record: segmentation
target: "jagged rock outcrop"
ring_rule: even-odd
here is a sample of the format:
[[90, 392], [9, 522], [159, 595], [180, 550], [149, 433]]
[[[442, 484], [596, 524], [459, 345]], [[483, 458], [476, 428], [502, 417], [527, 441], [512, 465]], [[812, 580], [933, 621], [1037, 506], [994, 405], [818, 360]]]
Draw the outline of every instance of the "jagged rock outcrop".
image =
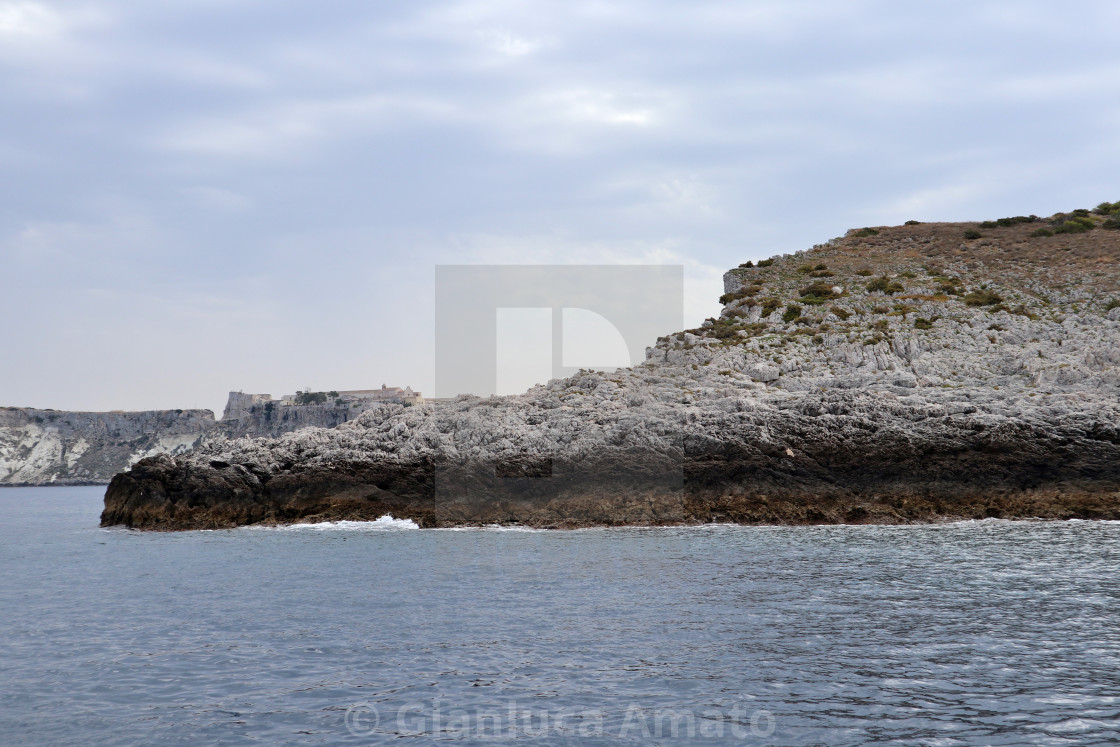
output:
[[728, 272], [721, 317], [659, 340], [641, 366], [609, 373], [585, 372], [514, 397], [464, 398], [436, 407], [380, 407], [332, 430], [308, 429], [271, 439], [246, 438], [210, 443], [187, 455], [148, 458], [112, 480], [101, 522], [153, 529], [205, 528], [318, 519], [373, 519], [387, 512], [429, 526], [514, 522], [536, 526], [693, 523], [715, 521], [758, 523], [906, 522], [968, 517], [1120, 518], [1120, 304], [1120, 231], [1052, 232], [1074, 218], [1056, 215], [1050, 223], [1021, 218], [990, 224], [930, 224], [864, 229], [800, 253]]
[[85, 484], [102, 484], [141, 459], [160, 453], [179, 454], [194, 448], [215, 426], [213, 413], [208, 410], [181, 410], [126, 412], [74, 412], [9, 407], [0, 409], [0, 485]]

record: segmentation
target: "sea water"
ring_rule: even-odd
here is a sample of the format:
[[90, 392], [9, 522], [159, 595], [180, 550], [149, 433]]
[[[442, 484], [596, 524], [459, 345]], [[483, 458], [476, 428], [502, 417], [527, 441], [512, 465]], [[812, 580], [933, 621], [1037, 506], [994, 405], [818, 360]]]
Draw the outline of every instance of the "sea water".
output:
[[0, 489], [0, 744], [368, 744], [400, 740], [551, 743], [912, 744], [939, 745], [1116, 743], [1120, 738], [1120, 523], [983, 521], [930, 526], [734, 527], [560, 531], [422, 530], [400, 519], [170, 534], [98, 528], [102, 488]]

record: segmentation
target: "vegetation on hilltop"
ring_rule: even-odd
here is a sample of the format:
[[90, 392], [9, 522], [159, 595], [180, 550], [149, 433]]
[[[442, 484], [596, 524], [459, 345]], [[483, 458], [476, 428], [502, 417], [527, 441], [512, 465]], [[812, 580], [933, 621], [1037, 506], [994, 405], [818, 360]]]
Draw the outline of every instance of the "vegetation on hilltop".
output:
[[296, 391], [295, 402], [298, 405], [304, 405], [321, 404], [325, 403], [330, 399], [338, 399], [340, 394], [336, 391], [324, 392], [312, 392]]
[[[768, 346], [805, 345], [861, 341], [872, 345], [890, 341], [894, 336], [932, 330], [938, 320], [976, 325], [975, 315], [1009, 315], [1033, 320], [1056, 319], [1069, 308], [1106, 313], [1120, 304], [1111, 298], [1120, 291], [1120, 269], [1114, 259], [1120, 254], [1120, 234], [1095, 228], [1120, 228], [1120, 202], [1101, 202], [1094, 210], [1079, 209], [1050, 216], [1020, 215], [967, 224], [906, 222], [903, 226], [863, 228], [804, 252], [744, 263], [730, 273], [737, 280], [719, 300], [725, 307], [720, 317], [672, 338], [676, 346], [690, 346], [710, 338], [722, 345], [756, 345], [763, 338]], [[894, 297], [893, 306], [883, 306], [883, 296]]]

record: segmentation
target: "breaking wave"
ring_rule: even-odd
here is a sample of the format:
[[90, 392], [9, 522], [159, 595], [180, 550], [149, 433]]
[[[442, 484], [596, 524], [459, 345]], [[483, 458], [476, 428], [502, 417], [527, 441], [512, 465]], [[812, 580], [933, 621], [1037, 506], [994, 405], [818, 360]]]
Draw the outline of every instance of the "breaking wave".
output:
[[321, 531], [338, 530], [369, 530], [386, 531], [415, 530], [420, 528], [414, 521], [408, 519], [397, 519], [388, 514], [386, 514], [373, 521], [354, 521], [348, 520], [311, 523], [303, 523], [288, 525], [251, 528], [282, 530], [288, 531], [295, 530], [317, 530]]

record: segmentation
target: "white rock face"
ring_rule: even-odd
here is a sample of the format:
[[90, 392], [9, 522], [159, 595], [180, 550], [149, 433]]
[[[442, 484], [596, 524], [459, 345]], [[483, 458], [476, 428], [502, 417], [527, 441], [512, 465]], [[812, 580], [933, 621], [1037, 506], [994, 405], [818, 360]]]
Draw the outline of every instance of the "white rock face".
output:
[[170, 411], [95, 413], [65, 412], [24, 408], [0, 408], [0, 484], [65, 484], [106, 483], [115, 474], [137, 462], [141, 458], [161, 453], [182, 454], [198, 446], [204, 436], [216, 427], [211, 411]]

